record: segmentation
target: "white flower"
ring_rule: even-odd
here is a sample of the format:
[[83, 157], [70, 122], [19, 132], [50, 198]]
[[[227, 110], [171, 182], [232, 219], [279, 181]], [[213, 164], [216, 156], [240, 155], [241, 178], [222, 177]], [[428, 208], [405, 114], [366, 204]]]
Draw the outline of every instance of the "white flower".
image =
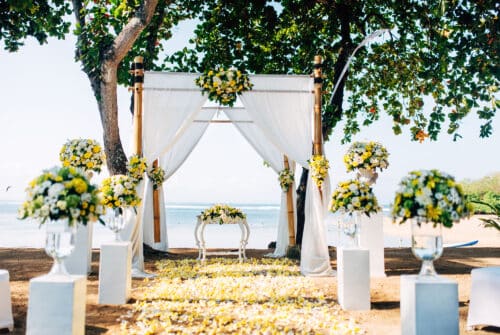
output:
[[40, 215], [43, 217], [47, 217], [49, 215], [50, 211], [49, 205], [45, 204], [40, 208]]
[[65, 189], [64, 185], [61, 183], [56, 183], [51, 186], [50, 187], [48, 191], [48, 196], [50, 197], [54, 197], [54, 198], [58, 197], [62, 190], [63, 191]]
[[91, 194], [87, 193], [83, 193], [81, 196], [81, 200], [85, 202], [89, 202], [92, 198]]
[[70, 208], [70, 213], [72, 218], [77, 219], [80, 214], [80, 209], [74, 208]]
[[122, 195], [124, 193], [125, 189], [122, 184], [117, 184], [116, 186], [115, 184], [114, 193], [117, 197], [118, 196]]
[[66, 211], [67, 205], [66, 201], [60, 200], [58, 201], [57, 202], [57, 206], [59, 209], [64, 211], [65, 209]]
[[461, 198], [459, 194], [455, 188], [451, 188], [450, 190], [449, 199], [452, 203], [457, 204], [459, 204], [461, 202]]

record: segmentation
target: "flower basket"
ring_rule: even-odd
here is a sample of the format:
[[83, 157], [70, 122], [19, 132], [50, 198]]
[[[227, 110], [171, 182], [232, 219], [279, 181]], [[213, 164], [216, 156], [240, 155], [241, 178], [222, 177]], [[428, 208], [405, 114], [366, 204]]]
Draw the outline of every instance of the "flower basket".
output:
[[68, 167], [80, 168], [84, 171], [89, 171], [100, 172], [105, 160], [105, 155], [100, 144], [96, 141], [91, 139], [73, 139], [67, 141], [60, 150], [60, 154], [59, 156], [63, 166]]
[[234, 224], [241, 220], [246, 218], [246, 216], [240, 209], [232, 207], [228, 205], [222, 204], [217, 204], [201, 212], [200, 218], [203, 222], [208, 223], [229, 224]]
[[374, 174], [377, 168], [381, 171], [389, 166], [388, 159], [389, 154], [385, 147], [377, 142], [372, 141], [368, 142], [356, 142], [352, 143], [344, 157], [344, 161], [347, 171], [364, 170], [372, 171]]

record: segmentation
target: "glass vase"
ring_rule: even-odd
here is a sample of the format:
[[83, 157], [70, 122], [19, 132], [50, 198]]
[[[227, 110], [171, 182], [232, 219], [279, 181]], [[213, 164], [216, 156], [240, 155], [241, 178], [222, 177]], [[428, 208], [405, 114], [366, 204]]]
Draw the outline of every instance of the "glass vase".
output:
[[370, 184], [370, 185], [375, 184], [376, 181], [378, 177], [378, 175], [375, 171], [374, 169], [368, 169], [360, 168], [357, 173], [357, 178], [361, 181]]
[[439, 258], [443, 253], [442, 230], [442, 225], [431, 222], [419, 222], [416, 220], [412, 220], [412, 252], [416, 258], [422, 261], [422, 265], [418, 276], [431, 278], [437, 276], [433, 263], [433, 261]]
[[347, 242], [343, 244], [345, 248], [359, 248], [359, 232], [360, 218], [358, 213], [354, 213], [350, 214], [346, 214], [343, 221], [343, 232], [347, 238]]
[[69, 219], [58, 219], [60, 220], [51, 221], [45, 224], [46, 232], [46, 237], [45, 250], [48, 255], [54, 259], [53, 265], [49, 273], [51, 275], [61, 275], [70, 276], [65, 266], [64, 261], [73, 251], [75, 247], [76, 237], [76, 224], [70, 225]]
[[120, 233], [124, 226], [125, 222], [123, 215], [123, 212], [121, 208], [113, 208], [112, 213], [109, 217], [106, 224], [109, 229], [114, 232], [115, 236], [115, 241], [121, 241]]

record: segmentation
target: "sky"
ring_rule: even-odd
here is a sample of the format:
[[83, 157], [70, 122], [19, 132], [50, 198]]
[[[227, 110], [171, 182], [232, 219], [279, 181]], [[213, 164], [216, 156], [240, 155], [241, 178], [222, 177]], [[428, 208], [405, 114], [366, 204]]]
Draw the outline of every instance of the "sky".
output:
[[[24, 190], [30, 180], [39, 175], [43, 169], [59, 164], [59, 151], [66, 140], [74, 138], [93, 138], [102, 143], [102, 131], [97, 106], [88, 80], [74, 59], [74, 36], [68, 36], [66, 40], [50, 39], [48, 44], [42, 46], [30, 39], [16, 54], [0, 50], [0, 71], [3, 79], [0, 83], [1, 100], [0, 119], [0, 200], [19, 201], [24, 200]], [[231, 124], [212, 124], [183, 166], [164, 185], [167, 202], [177, 202], [280, 203], [280, 189], [276, 174], [270, 168], [265, 167], [262, 160]], [[488, 139], [479, 139], [479, 121], [474, 114], [465, 119], [460, 131], [463, 138], [454, 143], [447, 133], [441, 134], [437, 142], [411, 142], [408, 130], [399, 136], [393, 135], [390, 118], [386, 117], [360, 132], [353, 140], [372, 140], [381, 142], [389, 150], [389, 168], [381, 173], [373, 190], [382, 204], [389, 204], [392, 200], [398, 183], [410, 170], [435, 168], [449, 173], [459, 179], [476, 179], [500, 170], [500, 117], [493, 120], [494, 134]], [[325, 144], [325, 152], [331, 166], [330, 174], [333, 188], [340, 181], [354, 177], [354, 173], [346, 173], [342, 160], [348, 146], [340, 143], [342, 136], [342, 124], [338, 124], [331, 140]], [[120, 87], [118, 92], [119, 124], [122, 141], [127, 155], [131, 154], [132, 117], [129, 111], [130, 95], [126, 88]], [[167, 44], [167, 50], [182, 46], [189, 37], [189, 26], [182, 26], [174, 31], [174, 40]], [[218, 158], [217, 163], [206, 164], [214, 160], [207, 158], [215, 154]], [[95, 181], [102, 179], [107, 173], [101, 173]]]

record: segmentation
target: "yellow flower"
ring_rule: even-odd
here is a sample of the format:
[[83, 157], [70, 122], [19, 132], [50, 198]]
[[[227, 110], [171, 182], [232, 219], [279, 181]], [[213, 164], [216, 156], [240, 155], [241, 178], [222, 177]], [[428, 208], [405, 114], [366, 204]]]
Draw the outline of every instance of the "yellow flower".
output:
[[84, 193], [87, 191], [88, 187], [87, 183], [82, 179], [80, 178], [77, 178], [73, 179], [73, 185], [75, 189], [76, 192], [80, 194]]

